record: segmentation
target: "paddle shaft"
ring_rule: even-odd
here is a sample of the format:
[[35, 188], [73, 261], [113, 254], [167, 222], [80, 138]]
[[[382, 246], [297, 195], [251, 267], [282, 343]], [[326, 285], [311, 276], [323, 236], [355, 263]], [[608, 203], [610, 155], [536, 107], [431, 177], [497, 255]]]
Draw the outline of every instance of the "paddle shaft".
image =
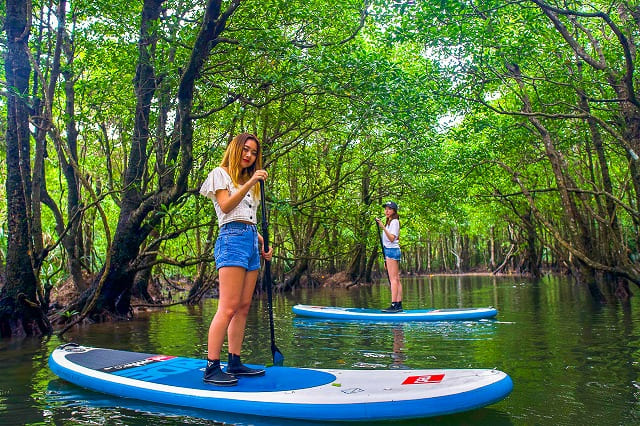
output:
[[[386, 258], [383, 241], [382, 234], [383, 231], [379, 233], [379, 239], [382, 252], [383, 260], [385, 268], [386, 275], [389, 283], [390, 286], [391, 284], [388, 268], [386, 262]], [[376, 226], [378, 228], [379, 228], [377, 220], [375, 220]]]
[[[267, 288], [267, 293], [271, 343], [271, 348], [275, 366], [281, 364], [284, 357], [275, 344], [275, 336], [273, 315], [271, 267], [270, 261], [265, 260], [263, 279], [265, 280]], [[264, 249], [265, 253], [269, 251], [269, 238], [267, 217], [265, 191], [264, 186], [264, 181], [260, 180], [261, 205], [262, 213], [262, 233]]]

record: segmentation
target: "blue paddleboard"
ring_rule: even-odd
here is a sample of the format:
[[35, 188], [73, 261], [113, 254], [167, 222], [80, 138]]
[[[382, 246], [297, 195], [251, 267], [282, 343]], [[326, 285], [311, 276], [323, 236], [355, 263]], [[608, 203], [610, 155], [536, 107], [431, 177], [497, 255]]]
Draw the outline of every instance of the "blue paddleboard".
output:
[[512, 391], [513, 385], [511, 378], [501, 371], [488, 369], [378, 370], [331, 370], [274, 366], [266, 368], [266, 375], [258, 377], [240, 377], [237, 386], [221, 387], [204, 383], [202, 379], [206, 360], [124, 351], [67, 344], [56, 348], [49, 357], [49, 368], [59, 377], [78, 386], [103, 393], [150, 402], [224, 412], [280, 418], [326, 421], [342, 421], [420, 418], [466, 411], [486, 406], [502, 400]]
[[393, 313], [386, 313], [376, 309], [356, 308], [323, 306], [303, 305], [299, 304], [292, 307], [292, 311], [297, 315], [306, 317], [326, 319], [392, 321], [398, 322], [407, 321], [436, 321], [459, 320], [470, 320], [489, 319], [494, 317], [498, 314], [497, 309], [492, 307], [482, 308], [460, 308], [438, 309], [405, 310], [401, 312]]

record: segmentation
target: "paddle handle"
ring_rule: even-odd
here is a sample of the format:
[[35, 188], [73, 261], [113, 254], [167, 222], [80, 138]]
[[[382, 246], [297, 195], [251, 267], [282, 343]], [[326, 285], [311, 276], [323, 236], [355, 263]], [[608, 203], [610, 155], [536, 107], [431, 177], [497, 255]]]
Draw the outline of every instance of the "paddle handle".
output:
[[[271, 341], [271, 349], [273, 357], [274, 365], [282, 365], [284, 357], [275, 344], [275, 331], [273, 313], [272, 290], [271, 263], [265, 259], [264, 272], [263, 278], [267, 288], [267, 303], [269, 314], [270, 335]], [[267, 216], [265, 192], [264, 185], [264, 180], [259, 181], [260, 186], [262, 221], [262, 232], [264, 251], [269, 252], [269, 237]]]
[[[379, 238], [382, 256], [383, 256], [383, 261], [385, 268], [386, 275], [389, 283], [390, 286], [392, 284], [391, 283], [388, 269], [386, 263], [386, 259], [383, 240], [382, 236], [382, 232], [379, 232]], [[380, 229], [378, 223], [378, 221], [374, 219], [374, 221], [376, 225], [376, 229], [378, 230]]]
[[267, 252], [269, 251], [269, 242], [268, 227], [266, 207], [266, 200], [265, 195], [264, 180], [259, 180], [261, 200], [260, 198], [261, 205], [262, 219], [262, 234], [264, 247], [264, 251]]

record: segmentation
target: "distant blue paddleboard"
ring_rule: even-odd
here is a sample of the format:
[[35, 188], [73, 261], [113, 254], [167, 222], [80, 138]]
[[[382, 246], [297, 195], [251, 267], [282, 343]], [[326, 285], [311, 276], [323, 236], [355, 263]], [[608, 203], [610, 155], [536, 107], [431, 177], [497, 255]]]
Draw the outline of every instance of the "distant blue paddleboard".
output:
[[89, 347], [67, 344], [56, 348], [49, 357], [49, 368], [62, 379], [88, 389], [113, 395], [157, 403], [217, 411], [270, 417], [324, 421], [342, 421], [420, 418], [466, 411], [486, 406], [502, 400], [512, 391], [513, 384], [509, 375], [497, 370], [477, 369], [389, 370], [328, 370], [274, 366], [266, 368], [266, 375], [258, 377], [240, 377], [237, 386], [223, 387], [207, 384], [202, 381], [206, 360]]
[[495, 317], [498, 313], [496, 309], [492, 307], [482, 308], [460, 308], [438, 309], [410, 310], [394, 313], [386, 313], [376, 309], [356, 308], [322, 306], [304, 305], [298, 304], [292, 307], [293, 313], [300, 316], [325, 319], [390, 321], [400, 322], [407, 321], [435, 321], [458, 320], [470, 320], [487, 319]]

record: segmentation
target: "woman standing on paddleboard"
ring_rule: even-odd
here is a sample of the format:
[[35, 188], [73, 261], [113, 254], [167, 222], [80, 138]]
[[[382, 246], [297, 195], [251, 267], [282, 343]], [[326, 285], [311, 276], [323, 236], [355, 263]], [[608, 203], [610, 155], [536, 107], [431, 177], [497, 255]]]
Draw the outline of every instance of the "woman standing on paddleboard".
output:
[[[227, 147], [220, 166], [211, 171], [200, 189], [200, 193], [213, 201], [220, 229], [214, 250], [216, 265], [219, 275], [219, 301], [217, 311], [211, 322], [208, 334], [208, 361], [203, 380], [208, 383], [225, 386], [234, 385], [238, 382], [237, 376], [258, 376], [264, 374], [265, 370], [250, 368], [242, 364], [240, 356], [245, 330], [246, 322], [260, 267], [260, 256], [270, 262], [272, 255], [272, 249], [265, 253], [263, 237], [257, 232], [257, 208], [260, 201], [259, 181], [267, 178], [267, 172], [262, 169], [262, 152], [260, 143], [255, 135], [243, 133], [236, 136]], [[226, 334], [228, 339], [228, 364], [225, 372], [220, 365], [220, 353]]]
[[384, 204], [385, 210], [386, 221], [384, 225], [380, 219], [376, 217], [376, 222], [382, 230], [382, 239], [384, 251], [385, 264], [390, 282], [392, 301], [391, 305], [387, 308], [382, 310], [384, 312], [393, 313], [402, 312], [402, 287], [399, 274], [399, 262], [401, 258], [401, 253], [399, 243], [399, 234], [400, 228], [397, 203], [390, 201]]

